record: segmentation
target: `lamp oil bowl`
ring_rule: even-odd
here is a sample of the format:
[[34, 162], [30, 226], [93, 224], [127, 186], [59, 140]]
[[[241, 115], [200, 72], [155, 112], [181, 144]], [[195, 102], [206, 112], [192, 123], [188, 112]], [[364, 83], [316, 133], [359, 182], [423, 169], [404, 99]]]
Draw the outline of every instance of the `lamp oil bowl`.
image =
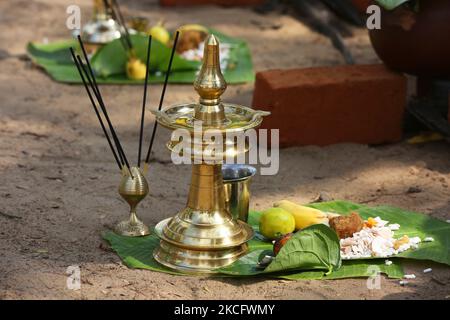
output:
[[137, 205], [146, 197], [149, 191], [148, 183], [141, 171], [138, 167], [131, 167], [132, 177], [128, 171], [126, 171], [121, 180], [119, 187], [119, 193], [124, 200], [130, 205], [130, 216], [128, 220], [122, 221], [116, 225], [115, 232], [121, 235], [133, 237], [149, 235], [149, 228], [137, 217], [136, 210]]
[[[249, 129], [258, 127], [267, 113], [242, 106], [222, 103], [220, 97], [226, 89], [226, 83], [220, 69], [219, 56], [219, 42], [213, 34], [206, 39], [202, 69], [193, 85], [200, 97], [199, 102], [174, 106], [155, 112], [158, 123], [171, 130], [183, 129], [191, 135], [190, 150], [196, 150], [190, 154], [191, 158], [201, 155], [201, 160], [193, 162], [190, 188], [186, 207], [173, 217], [159, 222], [154, 231], [160, 237], [160, 244], [153, 253], [154, 258], [161, 264], [173, 269], [190, 273], [212, 273], [218, 268], [231, 264], [248, 251], [247, 243], [253, 236], [253, 229], [245, 222], [233, 217], [227, 204], [222, 172], [222, 165], [228, 154], [243, 154], [249, 150], [246, 146], [239, 148], [231, 140], [227, 140], [227, 133], [243, 132]], [[203, 128], [217, 132], [224, 136], [222, 150], [215, 153], [215, 161], [204, 161], [210, 157], [210, 151], [205, 146], [209, 143], [205, 137], [197, 138], [194, 124], [201, 120]], [[170, 141], [166, 146], [173, 152], [179, 141]]]

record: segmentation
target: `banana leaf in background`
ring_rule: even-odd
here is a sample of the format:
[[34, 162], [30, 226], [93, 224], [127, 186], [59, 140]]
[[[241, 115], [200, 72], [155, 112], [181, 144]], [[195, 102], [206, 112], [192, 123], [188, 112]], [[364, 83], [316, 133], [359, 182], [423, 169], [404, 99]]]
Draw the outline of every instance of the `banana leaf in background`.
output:
[[[69, 40], [46, 44], [28, 43], [27, 50], [32, 60], [49, 74], [55, 81], [67, 83], [82, 83], [77, 70], [72, 61], [69, 50], [71, 46], [80, 51], [77, 40]], [[141, 84], [144, 80], [133, 80], [128, 78], [125, 73], [125, 67], [127, 59], [125, 52], [119, 40], [115, 40], [98, 50], [91, 59], [91, 64], [97, 75], [97, 82], [101, 84]], [[250, 51], [245, 41], [227, 36], [214, 30], [209, 31], [215, 34], [222, 43], [227, 43], [231, 45], [228, 66], [227, 70], [222, 70], [225, 78], [229, 84], [244, 83], [254, 81], [254, 71]], [[165, 46], [154, 39], [152, 43], [151, 59], [149, 83], [163, 83], [165, 77], [164, 73], [167, 69], [168, 61], [170, 57], [171, 48]], [[192, 84], [195, 79], [200, 62], [187, 60], [176, 54], [173, 62], [171, 74], [169, 78], [169, 83], [183, 83]], [[137, 55], [141, 60], [145, 62], [148, 36], [140, 34], [131, 36]]]

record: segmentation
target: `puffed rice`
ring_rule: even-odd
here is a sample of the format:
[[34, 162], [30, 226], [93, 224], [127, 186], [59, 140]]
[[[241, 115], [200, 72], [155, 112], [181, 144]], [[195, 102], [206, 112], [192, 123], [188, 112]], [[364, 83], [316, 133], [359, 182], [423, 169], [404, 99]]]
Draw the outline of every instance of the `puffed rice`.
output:
[[389, 257], [410, 249], [417, 249], [418, 245], [421, 241], [420, 237], [411, 237], [406, 243], [402, 243], [398, 248], [395, 245], [397, 240], [394, 236], [394, 230], [398, 230], [401, 226], [398, 224], [389, 224], [389, 221], [384, 221], [379, 217], [375, 217], [376, 225], [372, 226], [371, 228], [366, 226], [358, 232], [354, 233], [352, 237], [346, 238], [340, 240], [341, 252], [342, 259], [354, 259], [374, 257]]

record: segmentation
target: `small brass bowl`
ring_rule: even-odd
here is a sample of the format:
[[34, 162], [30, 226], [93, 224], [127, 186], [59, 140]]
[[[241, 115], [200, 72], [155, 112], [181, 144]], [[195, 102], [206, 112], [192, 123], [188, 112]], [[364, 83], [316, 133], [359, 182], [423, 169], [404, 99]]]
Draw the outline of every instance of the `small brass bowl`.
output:
[[122, 197], [130, 206], [130, 216], [128, 220], [125, 220], [118, 223], [115, 228], [115, 232], [121, 235], [133, 237], [149, 235], [149, 228], [137, 217], [136, 210], [137, 205], [147, 196], [149, 189], [147, 181], [139, 168], [135, 167], [131, 167], [132, 178], [128, 172], [123, 176], [119, 186], [119, 193]]

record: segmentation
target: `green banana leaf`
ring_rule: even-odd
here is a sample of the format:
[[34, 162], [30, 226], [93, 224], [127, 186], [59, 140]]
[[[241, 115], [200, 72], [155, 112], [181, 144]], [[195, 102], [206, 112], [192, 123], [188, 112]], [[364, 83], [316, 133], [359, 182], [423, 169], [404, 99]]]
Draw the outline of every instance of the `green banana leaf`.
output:
[[[401, 264], [397, 261], [387, 267], [384, 263], [384, 260], [367, 263], [363, 261], [344, 261], [340, 269], [325, 276], [325, 272], [320, 270], [313, 271], [264, 274], [263, 269], [257, 268], [257, 263], [263, 256], [271, 253], [272, 245], [267, 243], [261, 244], [256, 243], [257, 241], [250, 242], [250, 253], [240, 259], [232, 265], [222, 269], [220, 273], [215, 275], [218, 277], [247, 277], [280, 278], [290, 280], [315, 280], [326, 279], [330, 280], [335, 279], [363, 277], [374, 276], [371, 266], [377, 266], [380, 273], [384, 273], [389, 277], [398, 279], [403, 277], [403, 270]], [[159, 238], [152, 234], [148, 236], [136, 238], [121, 236], [109, 231], [104, 234], [103, 238], [108, 241], [111, 247], [119, 256], [122, 260], [124, 264], [130, 268], [143, 269], [177, 275], [186, 275], [182, 273], [161, 265], [153, 258], [152, 253], [159, 242]], [[258, 245], [262, 247], [266, 247], [266, 249], [258, 249]]]
[[[124, 73], [128, 59], [128, 55], [118, 38], [98, 50], [91, 60], [91, 64], [96, 73], [99, 77], [106, 78], [113, 75], [124, 75]], [[157, 40], [153, 40], [151, 49], [150, 72], [164, 71], [167, 69], [172, 49], [164, 45]], [[148, 41], [148, 37], [140, 34], [130, 36], [136, 56], [144, 63], [146, 59]], [[172, 67], [173, 72], [182, 71], [194, 71], [199, 69], [201, 63], [197, 61], [187, 61], [177, 54], [174, 57]]]
[[[249, 216], [249, 224], [256, 230], [256, 235], [249, 243], [249, 253], [231, 265], [221, 269], [219, 276], [247, 277], [251, 276], [262, 277], [273, 277], [296, 280], [305, 279], [336, 279], [358, 277], [367, 277], [373, 275], [374, 268], [392, 278], [401, 278], [403, 274], [401, 263], [402, 259], [428, 260], [450, 265], [450, 224], [423, 214], [388, 206], [370, 207], [344, 201], [334, 201], [308, 205], [326, 212], [335, 212], [344, 215], [356, 210], [364, 219], [379, 216], [381, 219], [400, 224], [400, 229], [394, 232], [399, 238], [403, 235], [435, 238], [433, 242], [420, 243], [418, 249], [406, 251], [390, 259], [394, 263], [389, 266], [385, 265], [384, 258], [378, 258], [342, 261], [342, 267], [328, 274], [324, 270], [308, 271], [290, 271], [265, 274], [262, 269], [258, 268], [257, 264], [261, 257], [272, 253], [272, 244], [264, 239], [258, 232], [258, 226], [261, 213], [253, 211]], [[178, 273], [163, 267], [153, 260], [151, 254], [159, 240], [153, 235], [141, 238], [129, 238], [119, 236], [109, 231], [103, 237], [110, 242], [111, 246], [123, 260], [126, 265], [133, 268], [142, 268], [157, 271], [178, 274]]]
[[323, 280], [321, 279], [331, 280], [349, 278], [372, 277], [379, 273], [385, 274], [390, 278], [401, 279], [404, 274], [400, 261], [395, 261], [390, 265], [386, 265], [384, 260], [380, 259], [369, 261], [360, 260], [348, 261], [343, 261], [341, 266], [338, 270], [334, 270], [332, 273], [328, 274], [321, 270], [309, 270], [301, 272], [286, 272], [267, 275], [263, 269], [257, 267], [257, 262], [266, 255], [272, 254], [272, 250], [263, 250], [259, 249], [251, 252], [231, 265], [223, 268], [219, 272], [235, 277], [268, 276], [290, 280]]
[[[400, 262], [395, 260], [393, 264], [386, 266], [383, 261], [373, 261], [369, 263], [362, 261], [343, 261], [341, 268], [326, 276], [323, 270], [296, 272], [293, 271], [281, 273], [265, 274], [263, 269], [257, 268], [257, 262], [265, 255], [271, 254], [272, 250], [272, 245], [267, 243], [259, 243], [253, 239], [250, 243], [250, 253], [241, 258], [232, 265], [228, 267], [221, 269], [220, 273], [213, 275], [219, 277], [244, 277], [281, 278], [289, 280], [308, 280], [352, 278], [373, 276], [370, 267], [374, 265], [378, 267], [380, 273], [384, 273], [391, 278], [403, 278], [403, 270]], [[111, 247], [119, 256], [125, 265], [131, 268], [143, 269], [177, 275], [186, 275], [182, 273], [165, 267], [160, 264], [153, 258], [152, 253], [160, 241], [154, 234], [145, 237], [133, 238], [118, 235], [110, 231], [104, 234], [103, 238], [108, 241]], [[262, 247], [266, 249], [257, 249]]]
[[[69, 48], [72, 47], [80, 52], [76, 39], [45, 44], [41, 44], [32, 42], [28, 44], [27, 51], [33, 61], [42, 68], [56, 81], [66, 83], [82, 83], [77, 70], [71, 59]], [[97, 82], [101, 84], [142, 84], [144, 80], [136, 80], [130, 79], [125, 75], [126, 54], [118, 39], [98, 50], [91, 59], [91, 64], [97, 75]], [[245, 41], [227, 36], [214, 30], [210, 29], [222, 42], [231, 44], [228, 68], [222, 71], [226, 80], [229, 84], [252, 82], [255, 76], [250, 51]], [[152, 45], [149, 83], [163, 83], [164, 81], [171, 49], [165, 46], [156, 40], [152, 40]], [[169, 78], [169, 83], [183, 83], [192, 84], [195, 79], [200, 63], [186, 60], [175, 53], [171, 74]], [[148, 38], [144, 35], [136, 34], [131, 37], [137, 55], [142, 61], [146, 60], [146, 51]]]
[[444, 221], [422, 214], [393, 207], [387, 206], [370, 207], [342, 201], [334, 201], [325, 203], [311, 204], [310, 206], [326, 212], [335, 212], [341, 214], [347, 214], [353, 211], [358, 212], [363, 219], [379, 216], [381, 219], [400, 224], [400, 229], [394, 232], [396, 238], [406, 235], [409, 237], [419, 237], [423, 240], [426, 237], [431, 237], [435, 240], [432, 242], [423, 242], [419, 244], [419, 248], [415, 250], [407, 250], [395, 256], [396, 257], [424, 260], [429, 260], [445, 264], [450, 265], [450, 224]]
[[364, 278], [373, 277], [379, 274], [384, 274], [393, 279], [401, 279], [404, 275], [403, 269], [399, 261], [394, 261], [390, 266], [386, 265], [384, 260], [380, 259], [369, 261], [362, 260], [344, 261], [341, 268], [332, 272], [333, 273], [327, 275], [320, 271], [310, 271], [300, 272], [284, 275], [279, 275], [279, 278], [290, 280], [308, 280], [312, 279], [321, 280], [333, 280], [349, 278]]
[[376, 0], [377, 3], [387, 10], [392, 10], [405, 3], [410, 1], [412, 0]]

